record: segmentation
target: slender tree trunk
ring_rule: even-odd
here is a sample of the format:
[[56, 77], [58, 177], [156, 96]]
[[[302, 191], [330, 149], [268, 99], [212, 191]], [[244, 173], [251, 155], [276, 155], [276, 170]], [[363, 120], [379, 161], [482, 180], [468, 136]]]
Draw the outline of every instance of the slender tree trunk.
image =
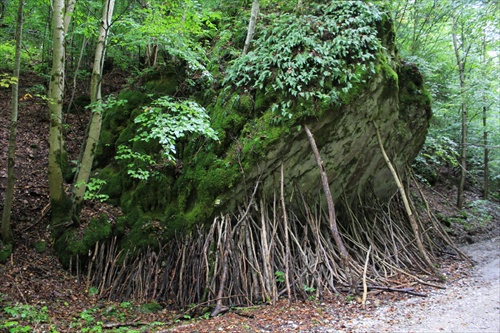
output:
[[252, 4], [251, 15], [247, 34], [243, 51], [243, 55], [244, 54], [248, 53], [251, 42], [252, 41], [255, 30], [257, 18], [259, 13], [259, 2], [258, 0], [254, 0]]
[[460, 107], [461, 119], [461, 138], [460, 163], [460, 177], [457, 196], [457, 208], [462, 209], [464, 202], [464, 192], [467, 169], [466, 161], [467, 155], [467, 108], [465, 92], [466, 85], [465, 80], [465, 68], [464, 68], [466, 53], [460, 51], [464, 46], [463, 35], [460, 42], [462, 46], [459, 46], [459, 42], [457, 36], [457, 21], [456, 12], [453, 15], [453, 21], [452, 40], [458, 68], [460, 87], [461, 109]]
[[[483, 198], [484, 200], [488, 200], [489, 196], [489, 154], [487, 120], [487, 114], [486, 97], [483, 92], [482, 122], [483, 124], [483, 135], [484, 155], [483, 166], [484, 170]], [[486, 65], [486, 32], [484, 32], [483, 39], [482, 57], [482, 61], [484, 66]]]
[[487, 107], [483, 105], [483, 133], [484, 155], [484, 175], [483, 194], [483, 198], [484, 200], [488, 200], [489, 196], [489, 149], [488, 144], [489, 144], [488, 140], [487, 119]]
[[62, 114], [65, 80], [65, 39], [66, 29], [69, 25], [72, 12], [74, 8], [75, 0], [70, 0], [67, 6], [63, 0], [53, 0], [53, 16], [52, 20], [53, 38], [53, 53], [51, 79], [49, 86], [49, 113], [50, 117], [49, 138], [49, 161], [48, 165], [49, 179], [49, 187], [52, 215], [52, 221], [53, 225], [69, 222], [69, 216], [71, 207], [69, 198], [64, 191], [63, 169], [67, 164], [62, 127]]
[[22, 42], [23, 14], [24, 0], [19, 0], [16, 34], [16, 50], [13, 76], [16, 78], [16, 82], [12, 86], [12, 106], [10, 127], [8, 155], [7, 187], [5, 192], [5, 196], [2, 217], [1, 227], [0, 231], [2, 240], [4, 244], [12, 244], [13, 240], [13, 237], [11, 225], [11, 210], [14, 193], [15, 177], [15, 162], [16, 140], [17, 129], [18, 109], [18, 96], [20, 69], [20, 58]]
[[82, 160], [78, 164], [78, 170], [75, 179], [75, 185], [73, 188], [73, 211], [76, 219], [79, 213], [81, 205], [90, 175], [101, 130], [102, 120], [102, 101], [101, 93], [102, 69], [105, 57], [107, 39], [111, 23], [115, 0], [107, 0], [104, 5], [101, 25], [95, 55], [90, 91], [92, 110], [92, 114], [87, 138], [84, 144]]
[[3, 20], [5, 16], [5, 12], [7, 1], [8, 0], [1, 0], [0, 3], [0, 23], [4, 21]]

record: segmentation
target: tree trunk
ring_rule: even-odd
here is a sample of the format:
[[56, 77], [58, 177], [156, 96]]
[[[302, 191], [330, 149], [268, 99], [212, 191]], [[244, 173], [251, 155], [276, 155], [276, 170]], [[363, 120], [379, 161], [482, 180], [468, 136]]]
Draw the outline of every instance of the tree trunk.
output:
[[248, 53], [249, 49], [255, 30], [257, 17], [258, 17], [259, 9], [259, 2], [258, 0], [254, 0], [252, 4], [251, 15], [246, 38], [244, 46], [243, 53], [244, 54]]
[[[483, 199], [488, 201], [489, 195], [489, 152], [488, 139], [487, 118], [487, 114], [486, 97], [483, 92], [482, 122], [483, 124], [483, 139], [484, 151], [483, 170], [484, 176], [483, 174], [484, 179], [483, 184]], [[486, 32], [484, 32], [483, 39], [482, 58], [482, 62], [485, 67], [486, 65]]]
[[101, 93], [102, 69], [105, 57], [106, 45], [112, 18], [115, 0], [107, 0], [104, 5], [101, 26], [96, 49], [90, 91], [92, 110], [92, 115], [89, 127], [87, 139], [84, 144], [82, 160], [78, 164], [78, 170], [75, 179], [75, 185], [73, 188], [73, 211], [75, 219], [79, 213], [85, 192], [87, 184], [89, 180], [95, 155], [95, 150], [100, 136], [102, 120], [102, 104]]
[[71, 15], [74, 8], [75, 0], [71, 0], [66, 7], [64, 0], [53, 0], [53, 15], [52, 19], [53, 37], [53, 53], [51, 79], [49, 86], [49, 113], [50, 117], [49, 140], [49, 160], [48, 164], [49, 180], [49, 188], [52, 216], [52, 224], [57, 225], [68, 222], [70, 210], [70, 201], [64, 190], [63, 167], [67, 163], [62, 128], [62, 112], [65, 82], [64, 80], [65, 64], [65, 37], [66, 29], [69, 25]]
[[13, 77], [17, 78], [16, 81], [12, 86], [12, 105], [10, 129], [8, 155], [7, 187], [5, 192], [5, 196], [2, 217], [1, 227], [0, 231], [2, 240], [4, 244], [12, 244], [13, 240], [13, 237], [11, 225], [11, 210], [14, 193], [15, 177], [15, 162], [16, 140], [17, 129], [18, 109], [18, 96], [20, 67], [20, 58], [22, 42], [23, 14], [24, 0], [19, 0], [16, 34], [16, 50]]
[[467, 54], [466, 52], [460, 52], [460, 49], [463, 49], [464, 45], [463, 38], [461, 38], [461, 46], [458, 45], [457, 30], [457, 21], [456, 12], [453, 15], [453, 21], [452, 40], [458, 68], [460, 87], [461, 109], [460, 107], [461, 119], [461, 138], [460, 163], [460, 177], [457, 196], [457, 207], [462, 210], [464, 202], [464, 191], [467, 169], [466, 161], [467, 153], [467, 108], [465, 92], [466, 85], [465, 80], [465, 70], [464, 66]]

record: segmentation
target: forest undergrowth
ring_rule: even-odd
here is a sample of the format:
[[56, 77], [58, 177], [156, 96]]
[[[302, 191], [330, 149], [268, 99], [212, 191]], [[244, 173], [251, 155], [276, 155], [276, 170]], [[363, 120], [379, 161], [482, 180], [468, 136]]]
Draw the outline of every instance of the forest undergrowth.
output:
[[[0, 314], [0, 328], [7, 332], [151, 332], [157, 331], [188, 332], [208, 332], [222, 330], [227, 332], [282, 331], [294, 331], [313, 332], [325, 327], [341, 330], [350, 330], [346, 323], [359, 316], [387, 304], [414, 297], [424, 297], [436, 291], [432, 283], [426, 284], [418, 283], [403, 274], [396, 276], [387, 285], [387, 289], [369, 290], [364, 307], [357, 297], [343, 290], [327, 295], [319, 295], [312, 290], [305, 299], [295, 300], [280, 299], [274, 304], [262, 301], [250, 307], [235, 306], [222, 309], [216, 318], [209, 318], [213, 309], [202, 304], [194, 304], [179, 311], [167, 302], [159, 302], [155, 299], [146, 299], [136, 303], [125, 300], [110, 300], [99, 296], [99, 291], [85, 282], [89, 280], [83, 272], [70, 273], [63, 269], [52, 250], [50, 233], [47, 228], [49, 208], [47, 177], [48, 119], [45, 101], [39, 96], [43, 94], [43, 82], [35, 76], [21, 78], [21, 94], [17, 157], [17, 183], [12, 218], [16, 245], [13, 253], [5, 265], [0, 265], [0, 303], [3, 310]], [[466, 194], [468, 207], [460, 212], [454, 206], [456, 188], [448, 181], [443, 181], [434, 186], [421, 186], [432, 210], [457, 243], [473, 243], [500, 236], [499, 225], [500, 215], [498, 202], [481, 200], [479, 190], [472, 184]], [[6, 165], [10, 89], [1, 89], [0, 94], [0, 144], [1, 149], [0, 168], [0, 198], [2, 202]], [[81, 109], [66, 115], [68, 124], [67, 141], [68, 151], [75, 160], [78, 153], [79, 141], [84, 131], [88, 115]], [[443, 253], [439, 258], [439, 269], [446, 277], [446, 285], [452, 284], [468, 274], [470, 267], [467, 261], [461, 260], [452, 253]], [[86, 205], [82, 213], [82, 221], [87, 221], [104, 213], [111, 218], [119, 215], [117, 208], [100, 202], [92, 202]], [[106, 81], [112, 84], [104, 89], [117, 90], [123, 82], [123, 76], [116, 73]]]

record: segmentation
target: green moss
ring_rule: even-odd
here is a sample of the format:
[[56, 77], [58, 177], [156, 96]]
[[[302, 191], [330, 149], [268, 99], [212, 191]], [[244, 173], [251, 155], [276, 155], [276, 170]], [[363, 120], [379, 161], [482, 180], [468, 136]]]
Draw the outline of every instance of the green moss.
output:
[[45, 252], [47, 246], [45, 241], [43, 240], [42, 240], [35, 242], [33, 245], [34, 248], [37, 253], [41, 253]]
[[81, 233], [77, 233], [76, 229], [66, 229], [60, 237], [56, 238], [55, 242], [53, 247], [58, 256], [60, 261], [65, 268], [69, 267], [71, 260], [75, 258], [75, 255], [85, 255], [87, 249], [84, 245]]
[[145, 84], [145, 89], [150, 92], [163, 95], [174, 95], [177, 91], [179, 84], [177, 76], [170, 76], [150, 81]]
[[74, 259], [77, 255], [83, 260], [90, 250], [95, 246], [96, 242], [105, 240], [111, 235], [111, 226], [107, 217], [103, 214], [100, 218], [91, 220], [83, 232], [79, 229], [69, 228], [64, 229], [60, 237], [56, 238], [54, 245], [54, 249], [64, 267], [69, 267], [69, 264], [72, 258]]
[[126, 176], [125, 174], [125, 170], [119, 168], [115, 165], [110, 165], [105, 168], [97, 171], [95, 177], [106, 181], [101, 190], [101, 193], [109, 195], [108, 203], [114, 204], [118, 204], [120, 197], [124, 191], [123, 180]]
[[135, 205], [139, 206], [143, 211], [151, 212], [155, 212], [162, 211], [168, 201], [171, 190], [171, 186], [168, 178], [164, 176], [160, 176], [156, 178], [151, 179], [146, 182], [140, 182], [137, 187], [134, 191], [134, 195], [133, 200]]
[[128, 250], [132, 253], [138, 253], [149, 247], [158, 248], [158, 240], [161, 236], [162, 231], [158, 222], [159, 216], [151, 216], [150, 214], [142, 213], [136, 209], [134, 213], [139, 215], [138, 219], [133, 216], [136, 214], [130, 214], [127, 218], [127, 230], [121, 242], [121, 248], [126, 251]]
[[94, 246], [96, 242], [105, 240], [111, 233], [111, 225], [109, 220], [106, 215], [102, 214], [98, 219], [96, 218], [91, 219], [89, 224], [85, 230], [84, 235], [82, 241], [85, 247], [89, 249]]
[[120, 205], [122, 209], [122, 211], [126, 214], [130, 214], [130, 212], [134, 210], [135, 205], [133, 201], [134, 195], [134, 186], [132, 186], [128, 188], [128, 190], [123, 192], [121, 196]]
[[397, 73], [389, 64], [387, 60], [383, 59], [381, 59], [377, 65], [376, 68], [377, 73], [382, 73], [384, 77], [390, 84], [394, 85], [398, 85], [399, 78]]
[[254, 108], [256, 113], [260, 113], [265, 111], [269, 109], [276, 99], [274, 98], [276, 93], [271, 93], [258, 89], [260, 90], [257, 90], [255, 99]]
[[432, 115], [431, 104], [431, 95], [425, 86], [423, 78], [421, 73], [418, 69], [416, 65], [412, 63], [402, 62], [399, 71], [399, 80], [400, 92], [399, 90], [400, 111], [401, 117], [405, 119], [409, 118], [407, 113], [411, 111], [411, 106], [418, 106], [424, 108], [426, 112], [427, 119], [430, 119]]
[[248, 94], [244, 94], [240, 96], [239, 107], [238, 106], [239, 111], [243, 113], [244, 114], [249, 114], [253, 111], [254, 103], [252, 96], [251, 96]]
[[13, 249], [12, 246], [12, 244], [3, 244], [1, 241], [0, 244], [0, 262], [1, 264], [5, 264], [8, 260], [9, 259]]
[[151, 303], [147, 303], [140, 305], [140, 307], [138, 309], [139, 312], [148, 314], [151, 313], [155, 313], [161, 310], [162, 308], [163, 307], [159, 304], [155, 302], [149, 302]]

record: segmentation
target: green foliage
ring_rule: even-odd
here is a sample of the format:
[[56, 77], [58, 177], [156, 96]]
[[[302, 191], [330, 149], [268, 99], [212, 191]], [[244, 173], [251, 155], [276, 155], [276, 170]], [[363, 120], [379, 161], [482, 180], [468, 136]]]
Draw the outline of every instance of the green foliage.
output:
[[18, 81], [18, 79], [7, 74], [0, 74], [0, 88], [8, 88], [12, 85], [17, 83]]
[[433, 135], [427, 136], [427, 138], [423, 148], [415, 160], [413, 166], [419, 178], [429, 184], [434, 184], [437, 180], [440, 168], [445, 167], [456, 167], [458, 164], [458, 156], [457, 152], [458, 148], [456, 143], [448, 137], [444, 136], [437, 137]]
[[284, 283], [285, 281], [285, 273], [282, 271], [276, 271], [275, 274], [275, 278], [276, 282], [280, 283]]
[[89, 295], [94, 296], [98, 295], [99, 293], [99, 289], [96, 287], [92, 286], [87, 290], [89, 291], [87, 291]]
[[128, 101], [125, 99], [118, 98], [114, 95], [108, 95], [107, 97], [101, 100], [95, 102], [86, 106], [85, 108], [92, 110], [92, 112], [96, 112], [101, 113], [105, 112], [114, 108], [122, 108]]
[[467, 210], [470, 210], [471, 215], [470, 219], [480, 226], [483, 226], [489, 223], [493, 218], [494, 210], [499, 211], [500, 205], [486, 200], [475, 200], [468, 204]]
[[134, 123], [139, 125], [139, 131], [129, 142], [157, 142], [161, 147], [161, 153], [158, 161], [146, 152], [137, 152], [126, 146], [122, 145], [118, 147], [118, 152], [115, 158], [119, 160], [128, 160], [131, 162], [127, 164], [129, 175], [134, 178], [145, 180], [151, 176], [150, 170], [146, 170], [140, 167], [137, 167], [137, 163], [143, 162], [146, 168], [158, 164], [166, 165], [171, 164], [175, 161], [176, 143], [179, 139], [184, 137], [188, 134], [196, 134], [203, 135], [214, 140], [218, 139], [216, 133], [210, 126], [210, 120], [205, 109], [195, 102], [187, 100], [179, 102], [172, 98], [167, 96], [163, 96], [156, 100], [148, 106], [143, 108], [143, 112], [134, 119]]
[[[4, 313], [9, 316], [10, 320], [0, 322], [0, 329], [3, 329], [10, 333], [31, 332], [37, 326], [41, 323], [45, 323], [49, 321], [49, 318], [46, 305], [38, 309], [33, 306], [26, 304], [15, 304], [17, 305], [7, 306], [2, 309]], [[34, 325], [34, 328], [30, 325], [21, 325], [18, 320]]]
[[103, 202], [109, 199], [109, 195], [101, 193], [102, 188], [107, 182], [101, 179], [95, 178], [91, 178], [87, 185], [84, 197], [85, 200], [98, 201]]
[[[490, 192], [494, 193], [500, 184], [494, 180], [500, 169], [498, 163], [500, 150], [495, 148], [500, 144], [500, 133], [498, 129], [498, 122], [500, 94], [498, 90], [500, 69], [497, 59], [500, 42], [499, 7], [492, 2], [468, 1], [437, 1], [426, 0], [413, 2], [403, 1], [392, 1], [391, 7], [395, 15], [397, 24], [397, 44], [401, 56], [408, 62], [414, 63], [423, 74], [423, 80], [433, 99], [433, 117], [425, 149], [416, 164], [419, 174], [427, 167], [426, 173], [435, 173], [436, 159], [440, 159], [442, 164], [454, 165], [456, 156], [460, 153], [462, 136], [460, 107], [463, 102], [466, 106], [467, 112], [466, 122], [467, 130], [467, 180], [476, 183], [484, 182], [484, 160], [485, 148], [489, 146]], [[455, 51], [451, 42], [453, 32], [458, 35], [458, 53], [464, 65], [464, 89], [461, 88]], [[444, 136], [446, 140], [444, 149], [435, 148]], [[432, 149], [439, 153], [436, 158], [432, 158]], [[484, 142], [484, 133], [488, 133], [488, 141]], [[454, 17], [457, 29], [452, 31]], [[487, 117], [483, 125], [483, 115]], [[442, 159], [447, 154], [450, 158]]]
[[291, 118], [292, 103], [299, 97], [306, 100], [313, 99], [327, 104], [338, 103], [341, 95], [346, 93], [357, 83], [363, 81], [365, 73], [375, 73], [375, 56], [381, 46], [377, 37], [376, 23], [382, 18], [375, 6], [358, 1], [354, 2], [341, 1], [324, 4], [312, 5], [310, 14], [299, 15], [295, 13], [273, 14], [265, 19], [268, 24], [262, 28], [262, 32], [254, 43], [255, 49], [236, 60], [228, 70], [224, 81], [225, 85], [264, 90], [266, 94], [283, 95], [281, 101], [272, 103], [272, 109], [285, 118]]
[[[158, 45], [159, 55], [165, 55], [156, 60], [163, 62], [170, 57], [175, 57], [186, 62], [191, 72], [204, 71], [205, 53], [198, 41], [202, 37], [212, 34], [215, 27], [211, 22], [217, 20], [217, 16], [209, 15], [202, 7], [198, 1], [193, 0], [161, 2], [153, 1], [146, 6], [136, 6], [117, 21], [113, 28], [115, 32], [110, 38], [110, 51], [109, 55], [128, 68], [136, 64], [131, 63], [129, 58], [123, 56], [124, 50], [130, 52], [140, 49], [144, 50], [152, 45]], [[113, 52], [118, 49], [122, 52]]]
[[[0, 42], [0, 70], [9, 71], [13, 71], [14, 66], [15, 50], [15, 45], [14, 41], [8, 41], [6, 42]], [[23, 67], [27, 66], [30, 60], [30, 59], [26, 51], [21, 51], [21, 63]]]
[[2, 264], [6, 263], [12, 253], [12, 244], [3, 244], [3, 243], [0, 239], [0, 263], [2, 263]]

